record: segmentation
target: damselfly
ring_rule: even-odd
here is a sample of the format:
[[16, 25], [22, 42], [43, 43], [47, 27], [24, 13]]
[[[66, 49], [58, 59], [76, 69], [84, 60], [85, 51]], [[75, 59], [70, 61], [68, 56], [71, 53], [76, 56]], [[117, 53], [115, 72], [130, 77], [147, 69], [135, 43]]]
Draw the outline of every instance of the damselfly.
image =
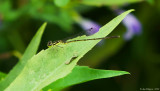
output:
[[59, 40], [54, 42], [50, 41], [48, 42], [47, 46], [49, 47], [50, 46], [54, 46], [59, 44], [60, 43], [69, 43], [81, 41], [85, 41], [96, 40], [106, 39], [119, 38], [121, 36], [110, 36], [112, 37], [107, 37], [97, 38], [85, 39], [73, 40], [69, 41], [65, 41]]

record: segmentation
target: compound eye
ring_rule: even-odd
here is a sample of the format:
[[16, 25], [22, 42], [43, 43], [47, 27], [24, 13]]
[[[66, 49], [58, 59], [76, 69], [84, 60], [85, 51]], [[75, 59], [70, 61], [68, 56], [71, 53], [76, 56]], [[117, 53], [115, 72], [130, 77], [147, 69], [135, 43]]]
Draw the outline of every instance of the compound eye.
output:
[[52, 41], [48, 41], [47, 46], [49, 46], [47, 47], [52, 46], [53, 42], [52, 44]]

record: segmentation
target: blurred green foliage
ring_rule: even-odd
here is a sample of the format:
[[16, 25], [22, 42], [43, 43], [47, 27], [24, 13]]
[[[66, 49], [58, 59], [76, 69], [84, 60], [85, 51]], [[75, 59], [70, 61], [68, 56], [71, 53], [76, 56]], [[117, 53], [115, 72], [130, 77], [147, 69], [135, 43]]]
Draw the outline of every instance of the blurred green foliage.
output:
[[[99, 80], [88, 82], [84, 84], [77, 85], [70, 90], [75, 91], [86, 91], [93, 90], [95, 91], [101, 89], [101, 91], [106, 91], [106, 85], [108, 90], [117, 91], [136, 91], [142, 88], [155, 88], [160, 86], [160, 52], [159, 45], [160, 47], [159, 39], [160, 29], [159, 25], [160, 7], [160, 0], [149, 0], [143, 1], [139, 0], [142, 2], [137, 2], [132, 3], [128, 2], [128, 6], [125, 6], [124, 9], [130, 9], [132, 8], [136, 10], [134, 13], [141, 22], [143, 27], [143, 31], [141, 35], [137, 37], [135, 37], [131, 40], [127, 42], [122, 39], [124, 38], [117, 39], [107, 40], [103, 45], [95, 47], [92, 51], [87, 54], [79, 63], [81, 65], [88, 65], [91, 67], [95, 67], [104, 69], [119, 70], [124, 70], [129, 72], [133, 75], [113, 78], [111, 79]], [[74, 11], [78, 12], [81, 16], [91, 19], [103, 25], [108, 21], [109, 21], [116, 16], [110, 9], [112, 5], [102, 5], [101, 7], [96, 5], [86, 4], [82, 1], [86, 0], [67, 0], [68, 2], [61, 3], [57, 4], [55, 2], [61, 0], [0, 0], [0, 70], [3, 72], [8, 73], [11, 68], [16, 64], [18, 59], [15, 55], [13, 51], [16, 51], [22, 54], [31, 39], [35, 33], [38, 27], [45, 21], [49, 23], [45, 33], [44, 34], [39, 50], [47, 48], [46, 44], [48, 40], [52, 40], [63, 39], [69, 36], [75, 35], [83, 30], [78, 26], [74, 24], [74, 20], [72, 16], [72, 12]], [[110, 35], [119, 35], [123, 36], [125, 32], [125, 28], [121, 25]], [[121, 7], [122, 7], [122, 4], [116, 4]]]

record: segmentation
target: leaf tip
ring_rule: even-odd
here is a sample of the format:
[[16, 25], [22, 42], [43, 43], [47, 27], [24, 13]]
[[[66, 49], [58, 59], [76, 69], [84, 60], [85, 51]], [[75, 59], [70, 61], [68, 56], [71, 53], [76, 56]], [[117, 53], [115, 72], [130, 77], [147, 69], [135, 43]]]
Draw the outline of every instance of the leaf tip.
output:
[[47, 22], [44, 22], [43, 25], [45, 28], [47, 26]]
[[132, 74], [128, 73], [130, 72], [124, 71], [123, 75], [127, 74], [130, 75]]
[[129, 9], [131, 10], [127, 10], [130, 12], [135, 11], [135, 9]]

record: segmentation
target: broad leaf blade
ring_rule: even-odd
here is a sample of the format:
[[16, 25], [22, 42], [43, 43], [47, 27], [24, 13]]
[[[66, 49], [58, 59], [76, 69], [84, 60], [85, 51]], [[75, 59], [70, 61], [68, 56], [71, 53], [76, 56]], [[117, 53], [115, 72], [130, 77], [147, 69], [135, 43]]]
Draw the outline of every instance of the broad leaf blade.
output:
[[[28, 91], [39, 90], [43, 88], [53, 82], [59, 79], [64, 77], [71, 72], [80, 58], [81, 58], [98, 43], [101, 40], [96, 40], [92, 41], [83, 41], [68, 43], [62, 43], [62, 42], [57, 45], [51, 47], [45, 50], [43, 50], [29, 60], [24, 68], [21, 73], [14, 81], [6, 90], [7, 91], [11, 91], [9, 90], [16, 91], [21, 91], [23, 88], [23, 91]], [[102, 27], [99, 32], [91, 36], [81, 36], [70, 40], [81, 39], [87, 39], [103, 37], [107, 36], [124, 18], [125, 16], [133, 10], [130, 10], [120, 15], [111, 21], [107, 24]], [[69, 61], [73, 61], [71, 63], [67, 64], [65, 63]]]
[[39, 29], [35, 36], [33, 38], [26, 50], [19, 62], [18, 64], [17, 62], [17, 64], [9, 73], [5, 79], [1, 82], [0, 83], [0, 91], [3, 91], [6, 87], [10, 85], [11, 82], [15, 80], [15, 79], [19, 74], [22, 70], [29, 59], [34, 55], [35, 55], [38, 49], [38, 47], [40, 43], [42, 35], [46, 26], [46, 23], [44, 23]]
[[85, 82], [96, 79], [107, 78], [118, 76], [126, 74], [130, 74], [127, 72], [123, 71], [107, 70], [92, 69], [87, 67], [88, 66], [76, 66], [70, 74], [63, 78], [58, 80], [46, 87], [43, 89], [46, 91], [50, 89], [52, 89], [54, 91], [58, 91], [66, 87], [67, 87], [77, 84]]

